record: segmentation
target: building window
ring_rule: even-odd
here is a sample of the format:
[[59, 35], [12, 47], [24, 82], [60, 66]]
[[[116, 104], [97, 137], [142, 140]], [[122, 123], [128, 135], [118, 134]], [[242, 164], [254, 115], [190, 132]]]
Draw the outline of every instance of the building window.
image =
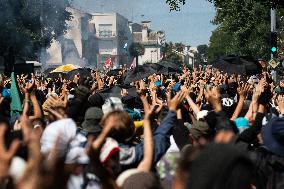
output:
[[112, 24], [99, 24], [99, 37], [109, 37], [113, 36], [112, 28]]
[[100, 41], [99, 44], [99, 49], [100, 53], [107, 53], [111, 54], [116, 47], [113, 41]]

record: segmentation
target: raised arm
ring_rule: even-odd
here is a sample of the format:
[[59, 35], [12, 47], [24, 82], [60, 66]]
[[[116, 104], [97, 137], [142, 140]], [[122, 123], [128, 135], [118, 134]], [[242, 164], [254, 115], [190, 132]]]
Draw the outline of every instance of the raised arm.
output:
[[29, 116], [29, 119], [34, 119], [41, 118], [42, 116], [42, 112], [39, 104], [35, 94], [33, 91], [30, 96], [31, 101], [32, 103], [34, 114], [35, 115]]
[[117, 117], [111, 116], [113, 117], [109, 117], [106, 123], [102, 132], [93, 143], [91, 138], [89, 142], [90, 146], [88, 150], [88, 155], [89, 153], [90, 160], [94, 168], [94, 174], [100, 179], [102, 186], [103, 189], [118, 189], [118, 187], [115, 182], [109, 174], [105, 167], [103, 165], [99, 158], [101, 149], [106, 139], [113, 128], [115, 123], [117, 122], [119, 118]]
[[238, 119], [238, 117], [242, 110], [244, 105], [244, 102], [246, 98], [247, 92], [248, 92], [250, 87], [249, 84], [244, 84], [238, 88], [239, 99], [238, 102], [237, 106], [231, 118], [231, 120], [235, 120], [237, 117]]
[[23, 114], [24, 115], [28, 115], [29, 111], [29, 109], [30, 103], [29, 105], [30, 99], [30, 95], [34, 87], [35, 83], [35, 81], [33, 77], [32, 79], [32, 83], [27, 83], [25, 87], [25, 88], [22, 89], [25, 95], [24, 103]]
[[188, 94], [186, 97], [186, 99], [188, 103], [192, 109], [196, 117], [197, 113], [201, 110], [199, 108], [191, 98]]
[[139, 170], [147, 172], [151, 170], [152, 165], [153, 161], [153, 155], [154, 145], [152, 132], [151, 125], [152, 115], [154, 114], [155, 110], [154, 106], [148, 113], [146, 113], [144, 120], [144, 154], [143, 159], [138, 166], [138, 168]]
[[181, 87], [181, 91], [183, 91], [186, 95], [186, 99], [189, 105], [192, 109], [196, 117], [197, 114], [200, 110], [196, 103], [193, 101], [189, 95], [190, 91], [190, 89], [188, 89], [184, 86]]

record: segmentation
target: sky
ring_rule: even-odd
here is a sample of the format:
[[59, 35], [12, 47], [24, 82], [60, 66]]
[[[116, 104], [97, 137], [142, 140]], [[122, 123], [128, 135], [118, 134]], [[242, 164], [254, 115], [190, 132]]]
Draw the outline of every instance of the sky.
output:
[[204, 0], [187, 0], [185, 5], [181, 7], [181, 12], [170, 12], [169, 7], [165, 2], [167, 0], [74, 0], [73, 5], [77, 8], [84, 11], [92, 13], [97, 12], [117, 12], [130, 20], [138, 23], [144, 20], [151, 20], [151, 29], [156, 30], [164, 30], [166, 34], [166, 41], [182, 42], [187, 45], [196, 46], [202, 44], [208, 44], [212, 32], [216, 27], [209, 22], [214, 19], [215, 12], [214, 5]]

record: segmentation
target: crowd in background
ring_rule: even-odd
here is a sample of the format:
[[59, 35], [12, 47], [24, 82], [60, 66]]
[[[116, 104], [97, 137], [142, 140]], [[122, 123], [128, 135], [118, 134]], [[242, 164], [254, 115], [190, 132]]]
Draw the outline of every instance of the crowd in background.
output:
[[268, 72], [252, 76], [227, 74], [208, 66], [207, 67], [190, 69], [183, 68], [182, 73], [168, 75], [154, 74], [128, 84], [124, 83], [126, 70], [122, 69], [118, 74], [113, 76], [93, 70], [91, 76], [77, 75], [69, 81], [63, 77], [51, 78], [30, 74], [7, 77], [2, 75], [0, 79], [0, 184], [2, 188], [48, 189], [53, 188], [82, 189], [113, 188], [158, 189], [162, 188], [191, 189], [223, 188], [248, 189], [279, 189], [284, 187], [284, 79], [277, 83], [272, 80]]

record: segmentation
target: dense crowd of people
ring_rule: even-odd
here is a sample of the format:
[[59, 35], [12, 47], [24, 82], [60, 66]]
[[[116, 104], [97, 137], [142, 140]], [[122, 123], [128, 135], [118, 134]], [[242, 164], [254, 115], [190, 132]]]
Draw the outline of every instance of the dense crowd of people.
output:
[[[0, 182], [1, 188], [38, 189], [96, 189], [100, 188], [147, 189], [173, 188], [178, 189], [220, 189], [224, 188], [247, 189], [284, 189], [284, 80], [275, 83], [268, 72], [252, 76], [227, 74], [208, 66], [192, 69], [183, 68], [182, 73], [169, 75], [155, 74], [129, 84], [124, 84], [125, 68], [113, 76], [93, 70], [91, 76], [77, 75], [69, 81], [62, 76], [51, 78], [30, 74], [7, 77], [3, 75], [0, 78]], [[18, 89], [19, 94], [14, 90]]]

